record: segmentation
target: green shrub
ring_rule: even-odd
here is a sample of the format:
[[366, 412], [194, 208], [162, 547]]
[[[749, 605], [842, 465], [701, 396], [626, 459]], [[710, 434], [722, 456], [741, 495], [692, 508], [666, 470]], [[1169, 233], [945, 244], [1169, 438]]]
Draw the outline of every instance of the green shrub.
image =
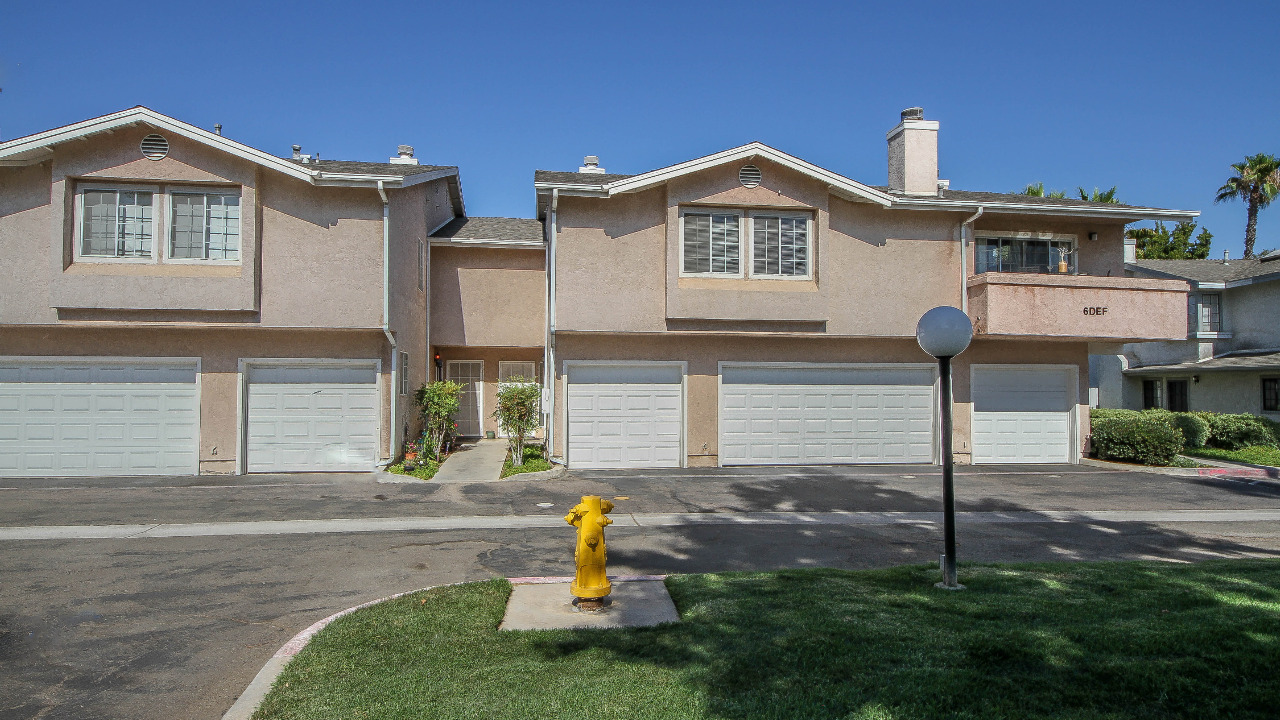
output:
[[1092, 408], [1090, 411], [1091, 420], [1108, 419], [1122, 417], [1128, 418], [1138, 416], [1139, 412], [1134, 410], [1107, 408]]
[[1180, 430], [1157, 418], [1135, 413], [1132, 417], [1105, 417], [1092, 421], [1092, 443], [1095, 453], [1099, 458], [1133, 462], [1149, 465], [1168, 465], [1182, 451], [1184, 438]]
[[1170, 413], [1170, 424], [1182, 432], [1186, 448], [1203, 448], [1208, 439], [1210, 431], [1210, 426], [1208, 421], [1194, 413], [1180, 412], [1182, 413]]
[[1280, 423], [1267, 418], [1259, 417], [1258, 419], [1271, 433], [1277, 447], [1280, 447]]
[[1271, 430], [1260, 418], [1247, 414], [1222, 414], [1213, 416], [1209, 421], [1210, 429], [1207, 445], [1228, 450], [1236, 450], [1251, 446], [1260, 446], [1275, 447], [1277, 441]]

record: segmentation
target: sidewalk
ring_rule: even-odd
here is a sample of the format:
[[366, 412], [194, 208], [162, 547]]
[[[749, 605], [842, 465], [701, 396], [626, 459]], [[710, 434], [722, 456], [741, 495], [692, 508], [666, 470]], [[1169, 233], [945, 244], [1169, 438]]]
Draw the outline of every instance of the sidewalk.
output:
[[430, 482], [438, 483], [470, 483], [498, 481], [508, 450], [508, 442], [504, 439], [483, 439], [463, 445], [449, 455]]

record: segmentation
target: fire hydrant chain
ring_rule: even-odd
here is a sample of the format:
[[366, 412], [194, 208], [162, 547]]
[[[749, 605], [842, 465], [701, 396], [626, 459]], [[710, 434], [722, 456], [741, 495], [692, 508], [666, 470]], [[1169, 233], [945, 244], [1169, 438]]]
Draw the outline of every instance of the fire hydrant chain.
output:
[[[614, 509], [613, 503], [598, 496], [583, 496], [581, 500], [565, 517], [565, 521], [577, 528], [577, 541], [575, 551], [576, 574], [570, 588], [573, 595], [583, 601], [597, 603], [611, 592], [611, 585], [606, 574], [606, 546], [604, 538], [604, 527], [614, 522], [605, 516]], [[579, 607], [587, 607], [580, 602]]]

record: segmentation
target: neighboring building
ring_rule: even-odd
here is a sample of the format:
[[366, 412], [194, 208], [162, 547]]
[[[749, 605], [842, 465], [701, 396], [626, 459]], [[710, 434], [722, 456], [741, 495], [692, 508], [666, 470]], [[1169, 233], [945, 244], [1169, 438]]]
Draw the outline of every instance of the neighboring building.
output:
[[0, 383], [0, 475], [109, 475], [368, 470], [398, 454], [400, 443], [418, 419], [409, 393], [426, 379], [430, 233], [465, 212], [456, 168], [419, 165], [406, 145], [386, 164], [319, 160], [299, 153], [283, 159], [139, 107], [2, 143], [0, 147]]
[[640, 175], [606, 174], [593, 156], [576, 172], [535, 172], [539, 216], [547, 222], [550, 295], [547, 356], [551, 453], [575, 468], [673, 467], [760, 464], [937, 462], [937, 364], [919, 349], [913, 335], [918, 317], [936, 305], [966, 308], [978, 331], [971, 347], [954, 361], [957, 459], [976, 462], [1075, 462], [1087, 437], [1088, 354], [1122, 342], [1184, 339], [1187, 286], [1184, 281], [1124, 277], [1124, 225], [1141, 219], [1187, 219], [1198, 213], [951, 189], [938, 178], [937, 125], [913, 108], [888, 135], [889, 187], [870, 187], [757, 142]]
[[1184, 280], [1191, 286], [1187, 307], [1187, 334], [1177, 341], [1125, 344], [1122, 354], [1099, 357], [1095, 368], [1103, 406], [1137, 409], [1159, 407], [1177, 411], [1207, 411], [1261, 415], [1280, 420], [1280, 253], [1244, 260], [1139, 260], [1126, 265], [1129, 274], [1135, 277]]

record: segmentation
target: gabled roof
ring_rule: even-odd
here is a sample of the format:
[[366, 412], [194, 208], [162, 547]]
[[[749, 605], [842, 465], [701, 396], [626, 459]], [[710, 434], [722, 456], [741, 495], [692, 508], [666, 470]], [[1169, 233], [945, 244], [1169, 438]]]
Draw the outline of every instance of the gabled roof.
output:
[[1037, 197], [1013, 194], [964, 191], [945, 189], [934, 195], [919, 195], [900, 193], [883, 186], [867, 185], [812, 164], [759, 142], [758, 141], [693, 160], [637, 175], [602, 174], [535, 170], [535, 189], [540, 197], [539, 215], [545, 202], [540, 198], [556, 188], [563, 194], [584, 194], [604, 197], [646, 189], [680, 176], [728, 163], [762, 157], [824, 182], [837, 193], [851, 199], [873, 202], [887, 208], [914, 208], [973, 212], [980, 207], [986, 212], [1094, 217], [1107, 217], [1126, 222], [1148, 219], [1186, 219], [1198, 216], [1199, 212], [1095, 202], [1065, 198]]
[[541, 221], [533, 219], [496, 217], [457, 217], [431, 235], [433, 243], [488, 246], [541, 247], [544, 243], [543, 225]]
[[1262, 282], [1280, 280], [1280, 255], [1270, 255], [1266, 257], [1225, 261], [1208, 259], [1180, 260], [1165, 260], [1161, 259], [1141, 260], [1126, 264], [1127, 269], [1140, 276], [1174, 278], [1190, 281], [1203, 288], [1223, 287], [1227, 288]]
[[342, 161], [315, 161], [308, 163], [278, 157], [223, 136], [189, 124], [142, 106], [136, 107], [0, 143], [0, 165], [28, 165], [40, 162], [52, 154], [52, 148], [58, 144], [138, 124], [143, 124], [186, 138], [315, 185], [375, 186], [380, 180], [385, 187], [403, 187], [443, 177], [457, 177], [457, 168], [449, 166], [432, 166], [384, 163], [358, 163]]
[[886, 193], [815, 165], [759, 142], [752, 142], [747, 144], [667, 167], [635, 175], [615, 175], [584, 173], [549, 173], [545, 171], [535, 171], [535, 188], [539, 190], [559, 188], [566, 189], [596, 190], [602, 194], [612, 195], [644, 190], [676, 178], [725, 164], [758, 158], [763, 158], [826, 183], [833, 191], [851, 198], [875, 203], [888, 208], [892, 203], [892, 198]]

